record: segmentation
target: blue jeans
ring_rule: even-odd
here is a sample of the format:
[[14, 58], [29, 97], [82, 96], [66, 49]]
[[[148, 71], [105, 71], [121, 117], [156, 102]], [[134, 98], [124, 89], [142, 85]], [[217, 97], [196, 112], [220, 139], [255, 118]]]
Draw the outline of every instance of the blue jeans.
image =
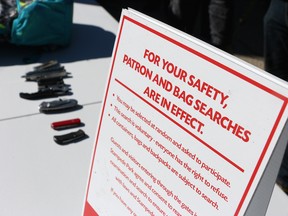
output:
[[[288, 81], [288, 0], [271, 0], [271, 2], [267, 12], [266, 13], [264, 19], [264, 54], [265, 70], [270, 73], [284, 80]], [[278, 175], [277, 182], [283, 186], [288, 188], [288, 148], [287, 146], [282, 163]]]

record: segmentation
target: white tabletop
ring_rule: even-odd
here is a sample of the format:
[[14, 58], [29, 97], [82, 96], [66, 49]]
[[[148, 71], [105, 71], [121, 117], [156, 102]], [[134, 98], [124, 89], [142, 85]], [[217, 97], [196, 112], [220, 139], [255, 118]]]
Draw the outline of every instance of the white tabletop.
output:
[[[91, 157], [104, 90], [110, 64], [110, 59], [118, 27], [118, 23], [95, 1], [74, 2], [73, 36], [70, 47], [49, 52], [38, 52], [23, 48], [15, 48], [8, 46], [0, 49], [0, 96], [1, 100], [0, 115], [1, 150], [0, 155], [0, 215], [11, 216], [17, 216], [21, 215], [28, 216], [81, 216], [90, 166]], [[20, 92], [37, 92], [37, 83], [27, 82], [21, 76], [32, 69], [38, 63], [30, 64], [23, 64], [23, 58], [37, 58], [41, 63], [55, 58], [71, 73], [71, 77], [64, 80], [66, 84], [70, 84], [73, 94], [62, 98], [76, 98], [83, 108], [73, 112], [50, 115], [39, 113], [38, 106], [41, 102], [51, 100], [26, 100], [19, 97]], [[75, 128], [63, 131], [55, 131], [49, 126], [53, 122], [72, 118], [80, 118], [85, 125], [82, 128], [89, 137], [83, 141], [65, 146], [60, 146], [53, 141], [53, 136], [75, 131]], [[276, 185], [266, 216], [288, 216], [288, 198]]]
[[[0, 168], [0, 215], [11, 216], [25, 215], [30, 216], [81, 216], [86, 190], [86, 186], [90, 169], [90, 163], [100, 108], [110, 64], [110, 59], [118, 26], [118, 22], [94, 1], [74, 4], [73, 38], [69, 47], [52, 51], [38, 53], [33, 49], [5, 46], [0, 51], [0, 96], [2, 100], [0, 110], [0, 131], [1, 135]], [[45, 114], [39, 113], [38, 106], [43, 101], [55, 100], [55, 98], [39, 100], [26, 100], [19, 97], [20, 92], [37, 92], [37, 82], [27, 82], [21, 76], [40, 63], [56, 58], [71, 74], [71, 78], [64, 79], [65, 83], [71, 85], [73, 95], [61, 98], [75, 98], [83, 108], [77, 111], [59, 114]], [[50, 126], [52, 122], [69, 119], [78, 117], [85, 125], [81, 129], [85, 131], [89, 138], [77, 143], [64, 146], [60, 146], [53, 141], [53, 136], [68, 133], [79, 129], [71, 129], [63, 131], [55, 131]], [[27, 57], [37, 59], [39, 63], [22, 64]]]

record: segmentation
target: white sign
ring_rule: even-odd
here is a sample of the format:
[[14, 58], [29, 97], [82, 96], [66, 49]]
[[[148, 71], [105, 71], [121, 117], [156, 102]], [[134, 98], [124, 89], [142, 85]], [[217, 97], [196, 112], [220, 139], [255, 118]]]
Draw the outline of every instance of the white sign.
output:
[[83, 216], [105, 215], [114, 216], [125, 215], [180, 215], [203, 216], [244, 215], [260, 181], [287, 119], [287, 85], [268, 74], [198, 40], [134, 11], [126, 10], [122, 13], [118, 35], [116, 40], [96, 138]]

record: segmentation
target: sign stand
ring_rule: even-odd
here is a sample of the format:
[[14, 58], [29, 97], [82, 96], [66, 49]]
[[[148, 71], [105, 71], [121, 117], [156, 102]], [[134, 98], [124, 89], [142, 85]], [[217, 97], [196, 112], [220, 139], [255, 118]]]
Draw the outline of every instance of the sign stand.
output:
[[115, 43], [107, 85], [95, 140], [95, 145], [84, 207], [83, 216], [122, 215], [189, 215], [193, 216], [208, 215], [265, 215], [288, 137], [287, 119], [288, 87], [287, 83], [271, 75], [193, 37], [136, 11], [130, 9], [123, 10]]
[[271, 196], [278, 173], [287, 144], [288, 130], [288, 122], [286, 122], [278, 142], [277, 143], [273, 153], [267, 165], [265, 172], [264, 172], [262, 177], [248, 207], [246, 211], [245, 216], [261, 215], [265, 215], [268, 207]]

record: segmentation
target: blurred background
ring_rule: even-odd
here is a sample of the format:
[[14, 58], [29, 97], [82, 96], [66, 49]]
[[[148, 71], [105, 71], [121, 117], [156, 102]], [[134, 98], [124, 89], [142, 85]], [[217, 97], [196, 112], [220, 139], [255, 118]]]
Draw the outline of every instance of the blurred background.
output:
[[182, 0], [120, 0], [100, 0], [98, 1], [116, 20], [120, 20], [121, 9], [130, 7], [177, 28], [191, 35], [211, 44], [263, 69], [263, 19], [271, 0]]

